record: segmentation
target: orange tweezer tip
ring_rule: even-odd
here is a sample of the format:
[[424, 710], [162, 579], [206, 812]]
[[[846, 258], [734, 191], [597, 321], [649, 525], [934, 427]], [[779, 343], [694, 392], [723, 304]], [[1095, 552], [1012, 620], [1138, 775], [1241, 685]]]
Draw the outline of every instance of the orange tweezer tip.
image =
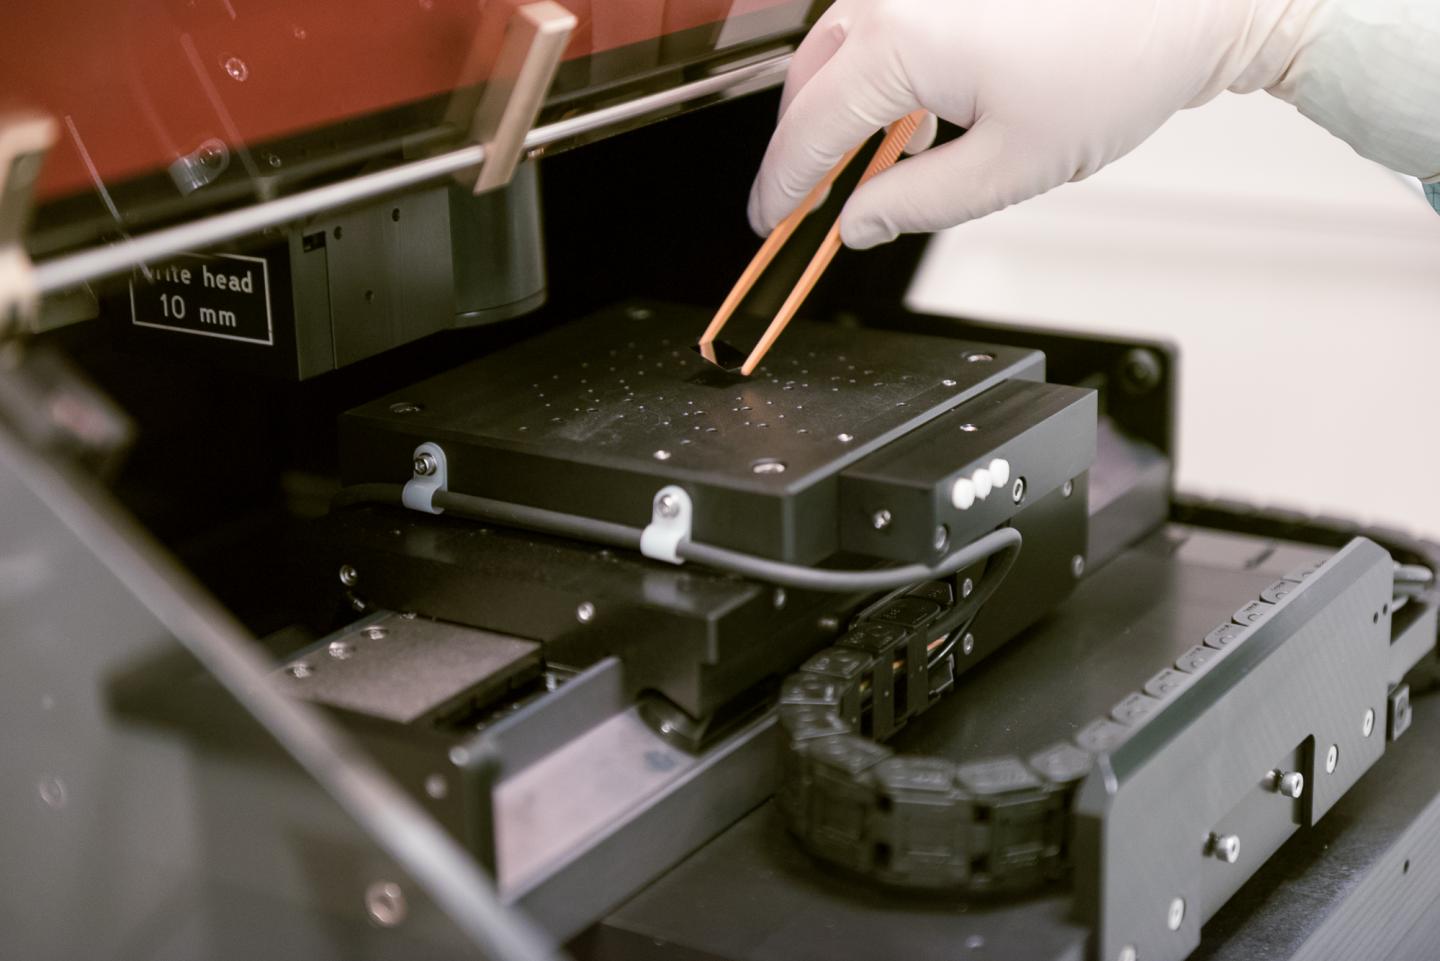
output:
[[[737, 369], [731, 363], [740, 352], [716, 339], [741, 302], [795, 231], [799, 224], [819, 202], [864, 144], [849, 151], [815, 186], [801, 203], [772, 231], [729, 293], [700, 339], [696, 349], [709, 362], [727, 370]], [[753, 373], [810, 293], [842, 245], [838, 221], [832, 227], [779, 311], [751, 352], [737, 368], [746, 377]], [[859, 181], [863, 182], [894, 164], [924, 118], [925, 111], [916, 111], [891, 125]]]

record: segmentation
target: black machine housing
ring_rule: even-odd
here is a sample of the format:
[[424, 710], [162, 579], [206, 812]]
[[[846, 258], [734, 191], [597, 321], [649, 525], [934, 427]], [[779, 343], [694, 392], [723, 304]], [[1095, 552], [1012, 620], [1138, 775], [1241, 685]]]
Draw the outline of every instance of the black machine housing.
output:
[[[27, 545], [52, 536], [76, 580], [41, 581], [10, 625], [26, 670], [4, 672], [8, 755], [24, 758], [17, 829], [27, 842], [0, 874], [49, 918], [93, 910], [97, 892], [73, 881], [81, 860], [48, 856], [58, 810], [80, 824], [114, 808], [123, 842], [88, 851], [85, 870], [112, 879], [152, 869], [156, 890], [190, 889], [204, 905], [179, 943], [216, 957], [251, 956], [278, 937], [319, 957], [459, 955], [469, 944], [369, 830], [348, 822], [252, 721], [244, 695], [217, 691], [216, 664], [177, 659], [173, 637], [214, 621], [213, 593], [269, 651], [275, 689], [320, 709], [492, 875], [501, 897], [582, 958], [976, 958], [1423, 957], [1440, 891], [1440, 760], [1424, 749], [1440, 713], [1417, 693], [1434, 661], [1437, 595], [1415, 571], [1440, 566], [1440, 547], [1393, 532], [1177, 497], [1172, 487], [1177, 357], [1167, 345], [967, 323], [899, 307], [924, 241], [914, 237], [864, 255], [846, 251], [754, 381], [725, 380], [685, 349], [755, 244], [742, 217], [750, 169], [772, 124], [775, 98], [764, 94], [542, 161], [549, 306], [505, 325], [443, 334], [300, 383], [178, 362], [161, 349], [122, 358], [94, 328], [47, 337], [136, 418], [140, 439], [108, 494], [70, 457], [25, 424], [52, 384], [6, 374], [0, 525]], [[327, 509], [340, 487], [404, 485], [425, 442], [445, 448], [451, 492], [643, 529], [662, 485], [682, 485], [695, 503], [694, 540], [775, 562], [845, 571], [928, 563], [997, 528], [1014, 527], [1024, 540], [1017, 563], [976, 611], [963, 608], [994, 564], [918, 580], [893, 596], [796, 590], [579, 539], [379, 502]], [[155, 903], [112, 904], [95, 930], [27, 935], [26, 956], [96, 955], [116, 931], [155, 938]], [[133, 782], [65, 772], [61, 795], [44, 779], [67, 749], [108, 770], [138, 770], [167, 805], [111, 805]], [[37, 676], [83, 708], [70, 728], [30, 718]], [[1010, 483], [961, 509], [954, 483], [1005, 460]], [[747, 307], [764, 317], [799, 263], [781, 263]], [[374, 884], [409, 892], [408, 921], [375, 911]], [[133, 572], [153, 570], [188, 587], [182, 603]], [[111, 545], [115, 530], [164, 546], [135, 556]], [[1299, 798], [1275, 790], [1282, 773], [1304, 775]], [[72, 644], [109, 630], [108, 646]]]

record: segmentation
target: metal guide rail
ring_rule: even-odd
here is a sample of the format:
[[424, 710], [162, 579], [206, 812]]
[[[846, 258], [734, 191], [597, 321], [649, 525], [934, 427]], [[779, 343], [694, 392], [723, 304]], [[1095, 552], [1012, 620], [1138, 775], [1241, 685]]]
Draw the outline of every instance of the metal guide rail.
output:
[[[785, 773], [779, 804], [794, 835], [816, 856], [889, 885], [977, 892], [1021, 890], [1065, 876], [1072, 865], [1073, 820], [1070, 813], [1077, 789], [1098, 761], [1131, 739], [1177, 695], [1248, 638], [1294, 598], [1303, 594], [1321, 565], [1307, 565], [1275, 582], [1110, 710], [1073, 734], [1028, 757], [997, 756], [958, 763], [938, 757], [899, 756], [881, 743], [953, 687], [954, 648], [970, 642], [962, 623], [970, 614], [948, 583], [933, 582], [884, 600], [861, 614], [845, 635], [807, 662], [782, 685], [779, 715], [785, 735]], [[1369, 717], [1394, 739], [1409, 723], [1407, 688], [1391, 683], [1388, 719]], [[1303, 775], [1276, 769], [1269, 790], [1295, 799], [1304, 789]], [[1416, 590], [1397, 574], [1396, 601], [1374, 612], [1376, 623], [1396, 612]], [[1207, 841], [1209, 855], [1233, 862], [1239, 847], [1224, 837]], [[1401, 556], [1413, 554], [1413, 541], [1400, 549]]]

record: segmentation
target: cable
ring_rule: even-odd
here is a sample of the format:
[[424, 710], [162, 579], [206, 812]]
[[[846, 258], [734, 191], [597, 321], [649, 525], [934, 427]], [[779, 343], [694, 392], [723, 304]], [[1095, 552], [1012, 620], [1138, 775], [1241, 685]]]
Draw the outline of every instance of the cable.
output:
[[[1018, 529], [998, 528], [946, 556], [934, 565], [914, 564], [864, 571], [836, 571], [779, 562], [715, 546], [690, 542], [681, 543], [676, 551], [682, 558], [746, 577], [794, 589], [846, 593], [891, 590], [947, 576], [987, 558], [1001, 554], [998, 571], [987, 577], [968, 607], [976, 608], [990, 595], [1014, 563], [1023, 541]], [[642, 532], [640, 528], [455, 492], [435, 492], [433, 504], [458, 515], [623, 548], [638, 549]], [[402, 489], [401, 485], [368, 484], [342, 489], [331, 502], [334, 508], [366, 503], [400, 504]]]
[[[676, 551], [684, 558], [748, 577], [798, 589], [831, 592], [853, 592], [891, 590], [950, 575], [983, 559], [1004, 552], [1003, 570], [1007, 571], [1017, 557], [1022, 538], [1018, 530], [1006, 527], [993, 531], [955, 551], [933, 566], [914, 564], [868, 571], [833, 571], [778, 562], [708, 545], [691, 542], [681, 544]], [[999, 571], [994, 584], [1004, 576]]]
[[1434, 580], [1434, 573], [1428, 568], [1421, 565], [1396, 563], [1394, 569], [1394, 590], [1396, 595], [1400, 597], [1409, 596], [1417, 596], [1425, 592], [1432, 584]]

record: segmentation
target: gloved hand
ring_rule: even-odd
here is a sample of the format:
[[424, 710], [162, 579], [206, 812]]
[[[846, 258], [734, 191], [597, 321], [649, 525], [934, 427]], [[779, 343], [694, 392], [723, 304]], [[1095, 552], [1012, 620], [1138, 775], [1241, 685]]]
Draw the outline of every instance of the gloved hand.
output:
[[[1133, 149], [1178, 109], [1203, 104], [1227, 88], [1241, 92], [1281, 85], [1280, 93], [1305, 109], [1305, 93], [1288, 74], [1328, 21], [1325, 7], [1436, 8], [1433, 0], [1054, 0], [836, 0], [800, 45], [786, 81], [780, 120], [755, 182], [749, 204], [750, 223], [762, 234], [771, 231], [843, 153], [877, 129], [921, 106], [968, 130], [952, 143], [907, 159], [856, 190], [841, 215], [842, 238], [849, 246], [864, 248], [888, 241], [901, 232], [935, 230], [976, 218], [1088, 175]], [[1329, 101], [1344, 97], [1347, 83], [1319, 64], [1308, 64], [1311, 89], [1330, 88]], [[1438, 47], [1429, 46], [1416, 55], [1433, 64], [1418, 72], [1440, 79]], [[1440, 121], [1430, 121], [1430, 145], [1440, 144]], [[1427, 118], [1440, 101], [1418, 99]], [[1363, 69], [1364, 56], [1354, 55], [1349, 70]], [[1440, 172], [1440, 155], [1435, 170], [1408, 170], [1421, 176]]]

